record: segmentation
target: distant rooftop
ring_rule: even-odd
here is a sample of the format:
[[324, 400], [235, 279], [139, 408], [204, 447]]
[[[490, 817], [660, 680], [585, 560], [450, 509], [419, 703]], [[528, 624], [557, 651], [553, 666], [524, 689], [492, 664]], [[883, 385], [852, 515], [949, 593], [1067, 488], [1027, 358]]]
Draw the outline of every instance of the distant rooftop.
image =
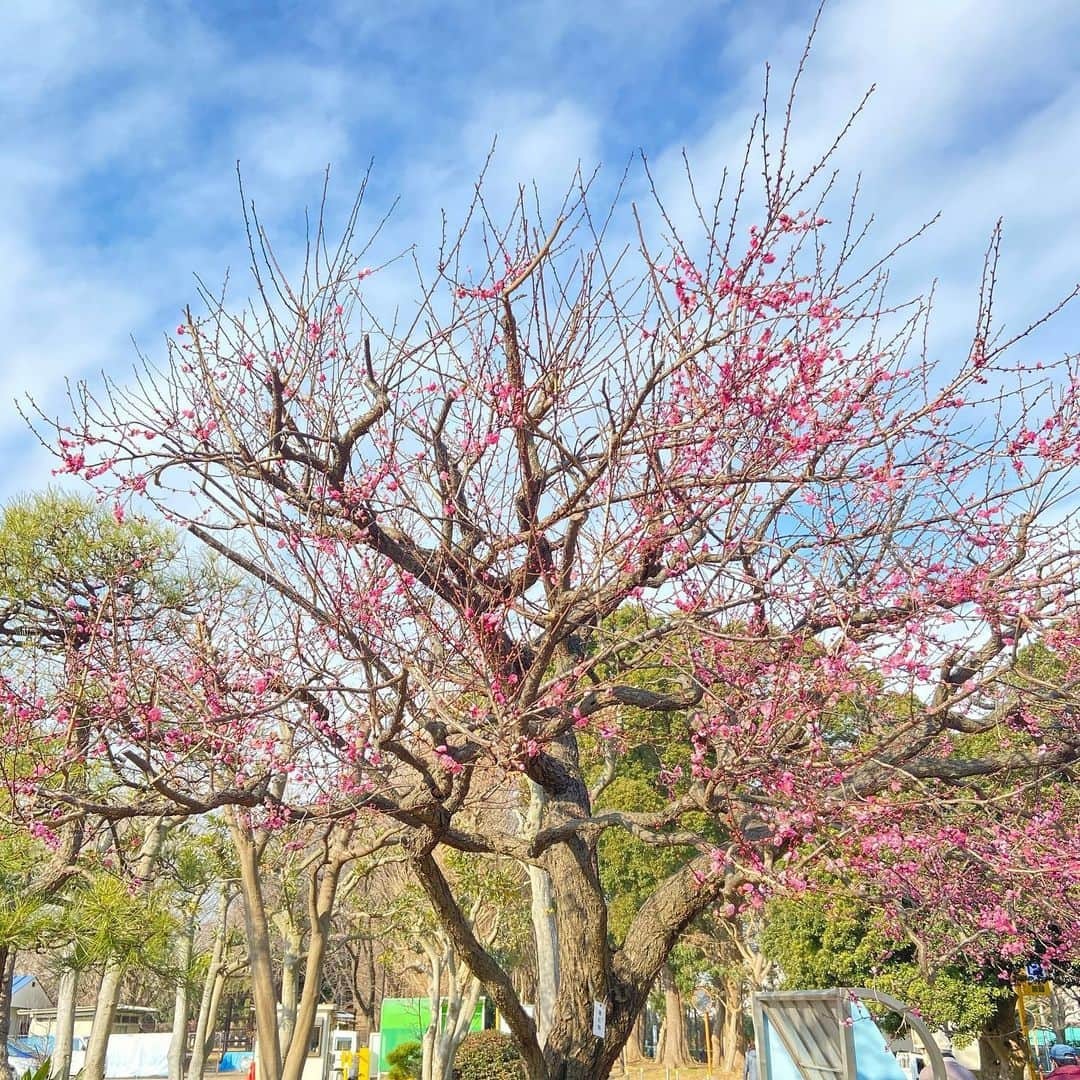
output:
[[[117, 1005], [117, 1013], [155, 1015], [159, 1011], [153, 1007], [129, 1005]], [[56, 1006], [25, 1010], [28, 1014], [35, 1017], [46, 1018], [54, 1016], [59, 1012]], [[96, 1008], [95, 1004], [75, 1006], [74, 1012], [76, 1016], [94, 1015]]]

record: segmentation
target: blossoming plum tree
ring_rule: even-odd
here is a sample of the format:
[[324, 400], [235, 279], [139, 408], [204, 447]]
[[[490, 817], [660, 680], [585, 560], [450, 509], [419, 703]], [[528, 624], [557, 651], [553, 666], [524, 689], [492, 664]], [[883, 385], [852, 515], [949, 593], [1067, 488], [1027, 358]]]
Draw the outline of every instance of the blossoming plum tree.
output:
[[[968, 951], [1028, 952], [1052, 923], [1058, 951], [1076, 947], [1079, 868], [1062, 792], [1080, 754], [1074, 671], [1054, 685], [1015, 672], [1018, 649], [1036, 639], [1062, 656], [1077, 655], [1079, 558], [1068, 513], [1079, 494], [1080, 390], [1074, 358], [1031, 364], [992, 321], [996, 244], [991, 249], [970, 350], [937, 363], [921, 346], [926, 305], [889, 306], [882, 261], [866, 256], [858, 227], [836, 224], [775, 150], [767, 157], [762, 207], [700, 207], [693, 237], [660, 214], [635, 215], [637, 242], [615, 244], [620, 212], [598, 219], [578, 189], [550, 221], [522, 198], [506, 226], [496, 227], [479, 195], [465, 227], [418, 280], [415, 305], [387, 316], [371, 298], [372, 274], [357, 236], [359, 205], [336, 246], [319, 226], [299, 276], [287, 279], [256, 222], [251, 222], [255, 303], [241, 310], [207, 292], [204, 312], [186, 311], [162, 366], [147, 361], [134, 381], [75, 391], [71, 418], [37, 423], [69, 472], [118, 504], [148, 503], [243, 575], [260, 600], [243, 618], [203, 620], [179, 642], [137, 655], [156, 670], [153, 695], [95, 702], [86, 757], [126, 753], [123, 813], [206, 812], [221, 805], [259, 829], [315, 820], [372, 823], [404, 852], [447, 934], [511, 1027], [530, 1077], [563, 1080], [606, 1077], [675, 941], [701, 911], [734, 919], [774, 891], [805, 889], [811, 868], [856, 873], [885, 911], [948, 911], [946, 930]], [[492, 952], [473, 934], [435, 855], [444, 849], [512, 857], [525, 864], [540, 896], [536, 955], [547, 958], [535, 1022]], [[578, 738], [587, 731], [618, 753], [623, 708], [688, 715], [687, 765], [660, 771], [660, 809], [599, 809], [582, 770]], [[609, 829], [692, 853], [655, 887], [614, 948], [597, 865], [597, 841]], [[649, 615], [637, 634], [611, 631], [608, 617], [631, 602]], [[606, 1035], [592, 1034], [594, 1001], [607, 1005]], [[661, 690], [634, 675], [647, 666], [666, 672]], [[44, 781], [27, 798], [46, 814], [50, 789]], [[884, 689], [867, 690], [866, 672], [880, 673]], [[1033, 859], [1048, 873], [1028, 889]]]

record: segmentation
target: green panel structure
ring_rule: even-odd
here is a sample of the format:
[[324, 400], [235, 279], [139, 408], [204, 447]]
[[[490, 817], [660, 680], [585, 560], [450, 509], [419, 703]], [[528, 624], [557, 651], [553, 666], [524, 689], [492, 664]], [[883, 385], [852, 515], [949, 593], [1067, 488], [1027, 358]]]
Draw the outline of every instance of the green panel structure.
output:
[[[428, 997], [388, 998], [383, 1000], [380, 1012], [380, 1026], [379, 1073], [389, 1071], [388, 1056], [397, 1046], [410, 1041], [420, 1042], [430, 1020], [430, 1003]], [[483, 998], [478, 1002], [469, 1030], [475, 1032], [484, 1030], [485, 1002]], [[445, 999], [441, 1004], [444, 1016], [447, 1005]]]

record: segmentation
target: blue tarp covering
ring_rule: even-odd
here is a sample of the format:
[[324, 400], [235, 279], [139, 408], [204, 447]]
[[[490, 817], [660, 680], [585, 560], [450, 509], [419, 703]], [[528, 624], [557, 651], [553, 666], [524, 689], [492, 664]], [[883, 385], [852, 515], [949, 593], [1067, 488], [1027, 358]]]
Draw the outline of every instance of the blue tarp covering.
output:
[[223, 1054], [218, 1068], [218, 1072], [246, 1072], [254, 1056], [252, 1052], [229, 1051]]
[[55, 1041], [53, 1036], [28, 1035], [13, 1038], [8, 1041], [8, 1048], [9, 1054], [13, 1053], [25, 1056], [44, 1058], [51, 1055]]

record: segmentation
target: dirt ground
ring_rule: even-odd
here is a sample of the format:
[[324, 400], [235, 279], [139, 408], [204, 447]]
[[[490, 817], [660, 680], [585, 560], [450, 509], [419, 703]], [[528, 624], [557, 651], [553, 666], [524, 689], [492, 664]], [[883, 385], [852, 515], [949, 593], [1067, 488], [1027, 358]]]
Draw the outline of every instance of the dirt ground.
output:
[[731, 1076], [718, 1069], [709, 1070], [705, 1065], [688, 1066], [678, 1069], [659, 1067], [647, 1063], [640, 1065], [629, 1065], [625, 1074], [618, 1065], [610, 1074], [611, 1080], [662, 1080], [706, 1080], [711, 1077], [711, 1080], [735, 1080]]

